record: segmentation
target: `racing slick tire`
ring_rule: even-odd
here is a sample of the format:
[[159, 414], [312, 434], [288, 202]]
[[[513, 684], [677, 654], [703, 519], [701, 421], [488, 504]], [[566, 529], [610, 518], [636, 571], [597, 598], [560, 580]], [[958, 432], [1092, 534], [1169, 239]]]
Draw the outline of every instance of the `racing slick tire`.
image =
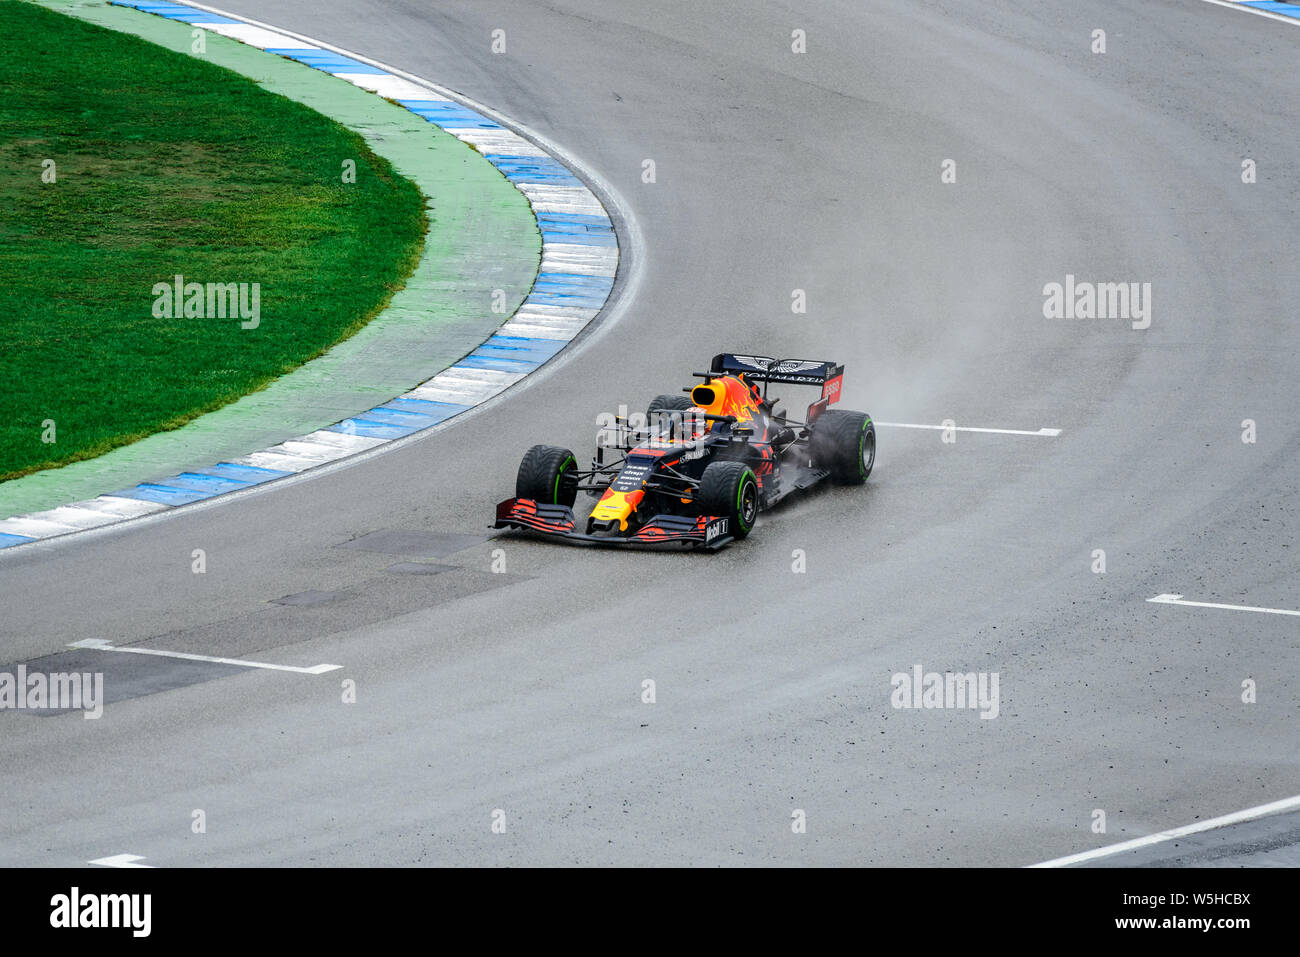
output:
[[[692, 402], [689, 396], [685, 394], [661, 394], [652, 399], [648, 407], [646, 415], [647, 424], [653, 425], [658, 414], [662, 413], [685, 412], [692, 408]], [[679, 422], [673, 422], [673, 428], [667, 430], [670, 435], [679, 429]]]
[[533, 500], [541, 504], [551, 504], [572, 507], [576, 499], [578, 482], [576, 459], [573, 452], [567, 449], [545, 445], [535, 445], [526, 452], [519, 467], [516, 484], [516, 498]]
[[690, 397], [685, 394], [662, 394], [655, 397], [650, 403], [647, 410], [647, 418], [660, 411], [685, 411], [693, 407]]
[[759, 491], [756, 478], [752, 470], [740, 461], [717, 461], [709, 463], [703, 473], [696, 497], [701, 514], [728, 517], [730, 534], [738, 540], [747, 536], [754, 527], [759, 506]]
[[865, 482], [874, 465], [875, 439], [874, 426], [869, 416], [863, 413], [844, 410], [828, 410], [820, 415], [813, 424], [810, 449], [814, 467], [830, 470], [832, 481], [846, 485], [859, 485]]

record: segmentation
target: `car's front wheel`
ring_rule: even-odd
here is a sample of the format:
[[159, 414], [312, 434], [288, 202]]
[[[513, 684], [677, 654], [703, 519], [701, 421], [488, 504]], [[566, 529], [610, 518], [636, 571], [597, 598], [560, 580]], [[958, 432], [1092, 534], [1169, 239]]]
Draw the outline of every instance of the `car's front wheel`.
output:
[[523, 458], [519, 467], [516, 484], [516, 498], [531, 499], [541, 504], [552, 504], [572, 507], [576, 499], [578, 481], [576, 459], [572, 451], [564, 448], [542, 445], [535, 445], [529, 449]]
[[759, 495], [757, 481], [752, 469], [743, 463], [735, 461], [711, 462], [704, 470], [697, 494], [697, 499], [701, 514], [729, 518], [729, 532], [736, 540], [746, 537], [755, 525], [759, 504]]

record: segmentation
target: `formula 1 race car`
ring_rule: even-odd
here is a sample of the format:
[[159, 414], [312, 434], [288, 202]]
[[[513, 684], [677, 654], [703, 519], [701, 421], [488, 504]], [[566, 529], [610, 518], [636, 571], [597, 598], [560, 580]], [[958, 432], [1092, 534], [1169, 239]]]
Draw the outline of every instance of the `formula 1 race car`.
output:
[[[840, 484], [862, 484], [871, 472], [875, 453], [875, 432], [871, 418], [865, 413], [828, 409], [840, 396], [844, 366], [832, 362], [776, 359], [761, 356], [721, 354], [714, 357], [709, 372], [693, 374], [703, 382], [683, 391], [689, 395], [663, 394], [652, 400], [645, 416], [610, 416], [603, 422], [591, 468], [582, 471], [570, 449], [536, 444], [525, 453], [517, 474], [516, 497], [499, 503], [494, 527], [519, 529], [578, 542], [608, 545], [649, 545], [669, 543], [714, 549], [750, 534], [760, 510], [770, 508], [789, 494], [828, 479]], [[769, 383], [817, 386], [821, 396], [808, 406], [804, 423], [790, 419], [766, 393]], [[573, 508], [579, 490], [600, 497], [580, 533]]]

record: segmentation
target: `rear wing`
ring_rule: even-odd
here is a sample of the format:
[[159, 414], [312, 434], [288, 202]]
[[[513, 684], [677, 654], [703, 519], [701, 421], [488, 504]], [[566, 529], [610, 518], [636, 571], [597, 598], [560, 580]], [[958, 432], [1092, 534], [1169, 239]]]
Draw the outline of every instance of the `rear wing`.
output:
[[714, 374], [744, 374], [746, 381], [822, 386], [822, 399], [829, 404], [838, 400], [840, 396], [844, 366], [833, 362], [795, 359], [779, 359], [763, 356], [728, 354], [719, 354], [713, 357], [710, 371]]

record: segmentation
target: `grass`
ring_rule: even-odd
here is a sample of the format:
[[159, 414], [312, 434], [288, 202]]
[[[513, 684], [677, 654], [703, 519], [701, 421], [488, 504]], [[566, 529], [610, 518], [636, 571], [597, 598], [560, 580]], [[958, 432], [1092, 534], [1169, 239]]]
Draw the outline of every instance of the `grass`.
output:
[[[39, 7], [0, 0], [0, 306], [0, 481], [97, 455], [160, 430], [171, 429], [266, 385], [354, 333], [382, 310], [418, 262], [427, 223], [420, 191], [346, 128], [227, 70]], [[155, 318], [153, 286], [180, 273], [186, 281], [260, 283], [260, 324], [245, 330], [238, 318]], [[356, 182], [342, 182], [343, 160], [356, 162]], [[54, 161], [55, 182], [42, 182], [49, 160]]]

